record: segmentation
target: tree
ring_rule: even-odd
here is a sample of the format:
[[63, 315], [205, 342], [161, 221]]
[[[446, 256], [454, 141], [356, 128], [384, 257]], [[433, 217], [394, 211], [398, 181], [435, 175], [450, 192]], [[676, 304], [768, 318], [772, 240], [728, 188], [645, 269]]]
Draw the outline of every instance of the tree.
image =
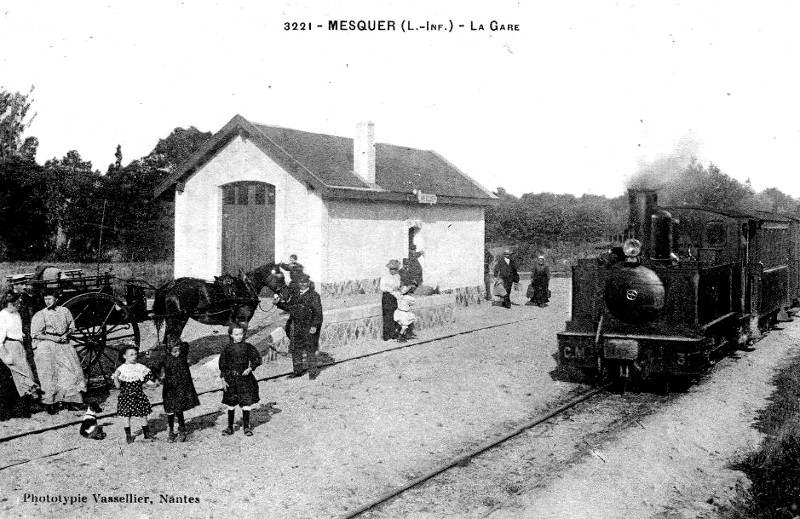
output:
[[98, 216], [101, 210], [101, 202], [98, 195], [101, 179], [99, 172], [93, 170], [91, 162], [83, 161], [79, 153], [72, 149], [61, 160], [53, 159], [46, 162], [44, 167], [47, 180], [47, 193], [48, 221], [54, 235], [52, 241], [60, 256], [60, 259], [78, 261], [90, 261], [95, 258], [99, 229]]
[[32, 160], [35, 155], [38, 142], [34, 137], [23, 138], [23, 134], [35, 118], [35, 114], [29, 118], [27, 116], [33, 101], [29, 99], [33, 91], [33, 86], [27, 95], [18, 92], [12, 93], [0, 89], [0, 161], [13, 157], [24, 157]]
[[0, 160], [0, 257], [3, 261], [32, 260], [41, 259], [49, 249], [50, 229], [47, 222], [45, 202], [47, 190], [47, 184], [43, 168], [34, 162], [24, 157], [12, 156]]
[[165, 177], [198, 149], [213, 134], [190, 127], [189, 129], [177, 128], [165, 139], [161, 139], [150, 154], [121, 167], [121, 147], [117, 147], [117, 163], [110, 166], [103, 180], [101, 198], [107, 201], [104, 242], [109, 247], [117, 250], [122, 259], [129, 261], [163, 259], [170, 254], [173, 241], [173, 201], [163, 199], [155, 200], [152, 195], [155, 188]]
[[192, 126], [187, 129], [177, 128], [165, 139], [160, 139], [158, 143], [151, 153], [146, 157], [152, 167], [159, 169], [164, 173], [171, 172], [192, 155], [213, 134], [209, 132], [201, 132], [196, 128]]

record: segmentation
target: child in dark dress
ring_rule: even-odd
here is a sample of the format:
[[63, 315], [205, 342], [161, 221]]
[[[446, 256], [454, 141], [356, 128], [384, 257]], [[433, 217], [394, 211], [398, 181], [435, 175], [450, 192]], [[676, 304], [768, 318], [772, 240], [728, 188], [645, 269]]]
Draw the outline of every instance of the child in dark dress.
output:
[[226, 435], [233, 435], [233, 428], [235, 412], [235, 406], [240, 406], [242, 410], [244, 435], [249, 436], [253, 435], [250, 423], [250, 412], [251, 406], [260, 401], [258, 384], [252, 371], [263, 362], [261, 357], [254, 346], [244, 341], [245, 329], [239, 326], [233, 326], [230, 330], [230, 342], [223, 349], [219, 359], [220, 376], [222, 380], [223, 392], [222, 403], [227, 406], [228, 427], [221, 434]]
[[120, 352], [120, 356], [124, 359], [124, 363], [119, 366], [112, 376], [115, 385], [119, 390], [117, 414], [123, 417], [127, 417], [127, 426], [125, 430], [127, 443], [133, 443], [134, 439], [131, 433], [131, 417], [135, 416], [142, 418], [142, 430], [145, 439], [150, 440], [154, 439], [154, 435], [148, 428], [148, 417], [151, 411], [150, 403], [143, 390], [144, 383], [148, 381], [155, 383], [157, 379], [149, 368], [137, 362], [138, 348], [133, 345], [126, 345]]
[[177, 438], [181, 442], [185, 442], [187, 438], [184, 415], [184, 411], [194, 408], [200, 404], [196, 390], [194, 386], [188, 360], [189, 343], [185, 342], [177, 342], [172, 344], [170, 353], [160, 365], [158, 370], [163, 383], [163, 406], [167, 416], [169, 432], [167, 442], [175, 442], [174, 424], [176, 415], [178, 419], [178, 433]]

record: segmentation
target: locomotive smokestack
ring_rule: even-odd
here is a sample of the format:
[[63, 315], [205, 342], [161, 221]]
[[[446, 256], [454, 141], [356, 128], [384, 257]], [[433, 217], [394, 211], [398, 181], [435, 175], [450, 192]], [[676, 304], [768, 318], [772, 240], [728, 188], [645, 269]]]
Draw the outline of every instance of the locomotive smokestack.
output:
[[644, 189], [635, 189], [631, 188], [628, 192], [629, 196], [629, 229], [633, 232], [633, 236], [641, 242], [642, 246], [642, 253], [643, 257], [650, 257], [652, 252], [651, 235], [651, 218], [657, 205], [657, 194], [654, 190]]

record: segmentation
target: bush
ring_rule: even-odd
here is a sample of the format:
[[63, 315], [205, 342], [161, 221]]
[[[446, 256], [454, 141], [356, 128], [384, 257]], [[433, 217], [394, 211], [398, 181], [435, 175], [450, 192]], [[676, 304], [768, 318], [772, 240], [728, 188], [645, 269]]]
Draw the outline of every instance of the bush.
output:
[[551, 275], [571, 276], [571, 267], [576, 264], [578, 259], [595, 257], [608, 247], [607, 242], [589, 242], [585, 243], [555, 242], [553, 243], [521, 243], [510, 245], [493, 244], [487, 246], [496, 259], [501, 256], [504, 249], [508, 248], [512, 250], [512, 257], [520, 271], [531, 271], [539, 254], [543, 254], [551, 271]]
[[766, 409], [759, 412], [757, 428], [766, 435], [759, 450], [733, 467], [746, 473], [752, 484], [749, 490], [740, 489], [737, 497], [732, 504], [721, 509], [721, 517], [728, 519], [753, 518], [757, 519], [792, 518], [800, 515], [800, 407], [797, 400], [800, 388], [800, 356], [797, 356], [777, 374], [775, 382], [776, 388]]

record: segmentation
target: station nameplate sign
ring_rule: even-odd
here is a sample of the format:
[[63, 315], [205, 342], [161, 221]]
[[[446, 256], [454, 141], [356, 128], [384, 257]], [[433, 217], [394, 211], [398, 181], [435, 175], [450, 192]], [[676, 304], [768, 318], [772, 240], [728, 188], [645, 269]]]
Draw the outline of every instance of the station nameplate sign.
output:
[[418, 202], [422, 204], [437, 204], [437, 196], [434, 194], [429, 194], [418, 191], [417, 196]]

